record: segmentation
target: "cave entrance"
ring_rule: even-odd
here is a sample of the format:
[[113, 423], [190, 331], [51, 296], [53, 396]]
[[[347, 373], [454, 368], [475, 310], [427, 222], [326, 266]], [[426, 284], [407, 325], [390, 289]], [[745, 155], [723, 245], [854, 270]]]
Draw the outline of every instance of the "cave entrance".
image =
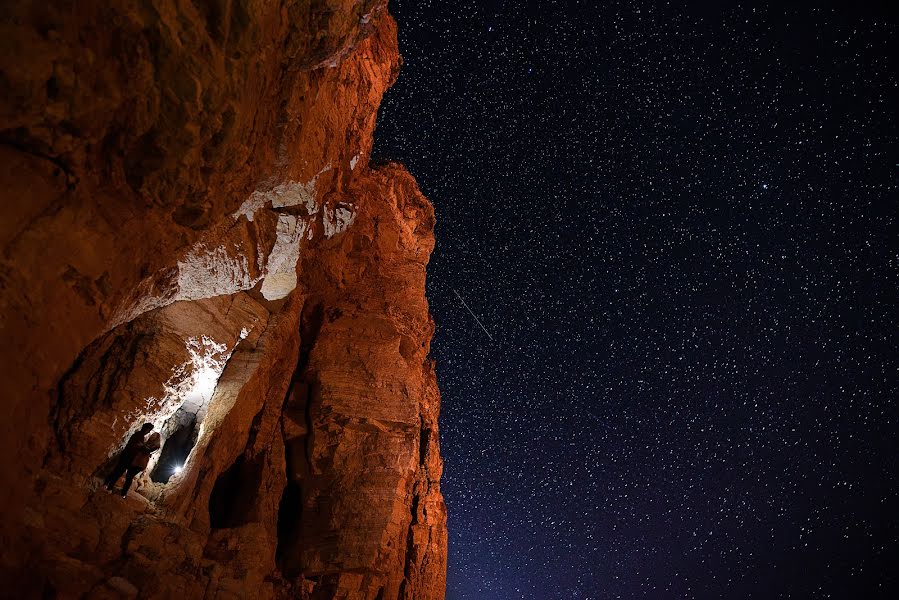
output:
[[158, 460], [151, 474], [151, 480], [158, 483], [167, 483], [172, 476], [180, 472], [198, 439], [200, 419], [197, 412], [191, 412], [190, 407], [182, 407], [164, 424], [161, 432], [166, 440], [163, 446]]
[[220, 375], [224, 367], [225, 361], [216, 362], [211, 358], [208, 350], [211, 345], [213, 352], [222, 353], [227, 347], [223, 345], [218, 345], [204, 337], [202, 341], [205, 355], [200, 356], [199, 343], [193, 339], [189, 340], [188, 350], [191, 354], [195, 369], [192, 379], [192, 386], [185, 396], [181, 405], [173, 415], [165, 421], [160, 431], [165, 442], [150, 475], [152, 482], [167, 484], [171, 477], [180, 473], [198, 440], [201, 426], [205, 418]]
[[220, 529], [237, 527], [257, 520], [258, 491], [263, 478], [264, 460], [263, 454], [249, 460], [242, 454], [228, 469], [217, 478], [210, 496], [209, 503], [210, 524], [212, 529]]
[[302, 489], [299, 482], [291, 480], [287, 484], [283, 492], [279, 507], [277, 522], [277, 533], [276, 562], [283, 573], [289, 577], [298, 576], [301, 570], [298, 563], [297, 548], [302, 518]]

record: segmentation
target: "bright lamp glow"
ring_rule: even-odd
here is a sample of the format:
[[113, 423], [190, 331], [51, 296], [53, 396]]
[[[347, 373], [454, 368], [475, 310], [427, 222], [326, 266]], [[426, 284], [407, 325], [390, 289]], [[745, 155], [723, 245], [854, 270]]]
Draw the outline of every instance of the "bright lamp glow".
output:
[[182, 471], [183, 467], [182, 465], [175, 465], [173, 469], [174, 474], [178, 474]]

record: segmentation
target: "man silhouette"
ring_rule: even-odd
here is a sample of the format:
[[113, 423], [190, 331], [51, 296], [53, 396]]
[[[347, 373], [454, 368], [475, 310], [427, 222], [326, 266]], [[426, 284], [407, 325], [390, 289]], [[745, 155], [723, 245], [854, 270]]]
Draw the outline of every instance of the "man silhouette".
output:
[[161, 447], [161, 437], [159, 433], [152, 433], [146, 439], [137, 452], [133, 460], [126, 470], [125, 479], [121, 494], [125, 498], [135, 476], [147, 468], [151, 454]]
[[[119, 478], [128, 471], [139, 452], [144, 446], [144, 440], [147, 435], [153, 428], [152, 423], [145, 423], [141, 428], [130, 437], [125, 447], [121, 453], [115, 467], [104, 482], [107, 489], [111, 492]], [[121, 494], [123, 498], [127, 495], [127, 490], [135, 473], [126, 478], [126, 485]]]

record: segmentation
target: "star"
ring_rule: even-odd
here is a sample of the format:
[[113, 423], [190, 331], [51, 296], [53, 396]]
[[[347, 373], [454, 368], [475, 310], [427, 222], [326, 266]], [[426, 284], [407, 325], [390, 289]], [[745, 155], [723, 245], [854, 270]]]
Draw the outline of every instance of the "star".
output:
[[899, 474], [890, 462], [899, 419], [893, 398], [899, 386], [892, 333], [897, 330], [890, 241], [896, 223], [893, 142], [899, 133], [891, 108], [898, 105], [896, 74], [884, 57], [899, 55], [893, 20], [868, 15], [875, 7], [813, 10], [782, 3], [759, 8], [709, 3], [520, 3], [391, 1], [405, 63], [378, 116], [374, 156], [404, 162], [436, 209], [436, 246], [427, 270], [427, 294], [437, 328], [431, 346], [441, 393], [440, 447], [445, 463], [441, 485], [449, 515], [448, 600], [547, 598], [898, 597], [884, 549], [898, 545], [891, 506], [899, 505]]

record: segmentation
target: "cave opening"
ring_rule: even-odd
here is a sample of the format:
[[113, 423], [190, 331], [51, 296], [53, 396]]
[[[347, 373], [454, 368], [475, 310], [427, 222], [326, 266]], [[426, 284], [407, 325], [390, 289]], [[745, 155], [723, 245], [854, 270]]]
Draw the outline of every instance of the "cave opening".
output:
[[180, 472], [197, 441], [199, 432], [199, 421], [198, 414], [182, 407], [165, 423], [162, 429], [162, 433], [166, 440], [163, 446], [158, 460], [151, 474], [151, 480], [157, 483], [167, 483], [172, 476]]
[[300, 483], [295, 480], [288, 480], [279, 504], [277, 527], [276, 563], [285, 575], [289, 577], [294, 577], [300, 574], [300, 566], [294, 552], [302, 519], [302, 491]]
[[214, 529], [234, 528], [252, 522], [255, 514], [258, 490], [262, 480], [263, 464], [263, 458], [262, 454], [254, 460], [247, 460], [244, 454], [237, 458], [233, 464], [216, 479], [209, 501], [209, 508], [210, 526]]
[[[310, 383], [303, 376], [310, 354], [325, 321], [325, 309], [322, 303], [307, 302], [302, 309], [300, 329], [301, 341], [297, 365], [282, 408], [282, 432], [287, 480], [278, 506], [277, 527], [276, 563], [283, 574], [290, 578], [297, 577], [303, 570], [300, 553], [303, 518], [303, 489], [302, 485], [310, 473], [307, 437], [312, 428], [310, 412]], [[291, 428], [286, 428], [286, 423], [292, 423]]]
[[[206, 336], [199, 338], [191, 338], [187, 340], [187, 350], [192, 360], [181, 367], [193, 366], [190, 378], [178, 384], [184, 386], [182, 403], [172, 416], [165, 421], [159, 432], [165, 441], [158, 458], [150, 474], [150, 478], [153, 482], [165, 484], [174, 476], [181, 472], [198, 440], [206, 416], [220, 376], [230, 356], [227, 345], [218, 343]], [[246, 336], [242, 331], [241, 340]]]
[[426, 428], [422, 426], [420, 433], [419, 448], [419, 462], [422, 466], [425, 464], [432, 431], [430, 428]]

